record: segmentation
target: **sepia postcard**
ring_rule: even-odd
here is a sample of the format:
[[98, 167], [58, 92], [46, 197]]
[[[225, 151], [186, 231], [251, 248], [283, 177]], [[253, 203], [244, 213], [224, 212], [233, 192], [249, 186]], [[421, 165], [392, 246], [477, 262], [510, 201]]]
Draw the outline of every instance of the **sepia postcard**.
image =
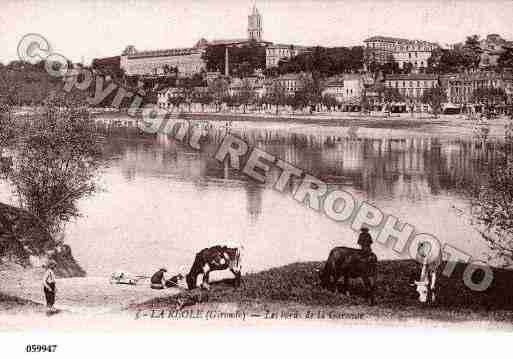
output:
[[[136, 350], [140, 334], [148, 347], [162, 355], [185, 342], [168, 338], [185, 332], [202, 335], [185, 347], [206, 348], [250, 329], [248, 336], [269, 344], [283, 335], [306, 345], [306, 333], [337, 341], [332, 335], [348, 338], [355, 356], [370, 343], [360, 338], [397, 336], [417, 332], [414, 350], [427, 354], [429, 338], [425, 331], [467, 333], [463, 340], [494, 331], [499, 336], [513, 333], [513, 2], [506, 0], [478, 1], [358, 0], [4, 0], [0, 1], [0, 283], [0, 340], [20, 356], [63, 354], [68, 339], [81, 349], [82, 335], [111, 333], [102, 345]], [[232, 334], [211, 343], [201, 337], [223, 330]], [[19, 343], [9, 340], [20, 332], [29, 335]], [[51, 333], [69, 333], [67, 340]]]

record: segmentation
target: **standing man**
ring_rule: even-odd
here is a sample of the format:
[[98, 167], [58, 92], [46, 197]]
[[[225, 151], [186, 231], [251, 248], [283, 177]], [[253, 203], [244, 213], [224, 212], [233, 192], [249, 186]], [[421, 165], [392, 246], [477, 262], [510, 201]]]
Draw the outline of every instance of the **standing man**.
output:
[[372, 246], [373, 241], [371, 236], [369, 233], [369, 229], [366, 227], [361, 227], [361, 232], [358, 238], [357, 244], [361, 247], [362, 252], [369, 254], [372, 253], [371, 244]]
[[54, 304], [55, 302], [56, 291], [57, 291], [54, 271], [56, 264], [54, 261], [50, 260], [44, 267], [47, 269], [43, 277], [43, 289], [47, 306], [47, 314], [51, 314], [51, 313], [55, 312]]

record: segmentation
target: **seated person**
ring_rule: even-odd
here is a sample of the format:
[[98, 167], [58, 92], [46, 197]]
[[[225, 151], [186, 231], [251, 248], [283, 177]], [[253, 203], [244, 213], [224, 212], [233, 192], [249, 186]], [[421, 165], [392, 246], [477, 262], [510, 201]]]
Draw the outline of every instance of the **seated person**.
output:
[[164, 274], [168, 271], [164, 268], [162, 268], [153, 274], [150, 280], [150, 287], [153, 289], [164, 289], [166, 286], [166, 282]]

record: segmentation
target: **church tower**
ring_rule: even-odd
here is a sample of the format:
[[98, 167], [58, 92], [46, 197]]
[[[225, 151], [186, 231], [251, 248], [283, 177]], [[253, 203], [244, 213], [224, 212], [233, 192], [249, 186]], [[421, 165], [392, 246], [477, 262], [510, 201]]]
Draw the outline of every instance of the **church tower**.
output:
[[256, 9], [256, 4], [254, 4], [252, 10], [251, 14], [248, 17], [248, 39], [250, 40], [254, 40], [258, 42], [262, 40], [262, 17], [257, 8]]

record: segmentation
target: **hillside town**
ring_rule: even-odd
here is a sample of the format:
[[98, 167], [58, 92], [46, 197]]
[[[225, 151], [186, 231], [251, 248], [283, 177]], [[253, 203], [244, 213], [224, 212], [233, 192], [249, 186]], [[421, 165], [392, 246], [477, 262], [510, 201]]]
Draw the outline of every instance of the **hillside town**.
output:
[[[215, 330], [219, 319], [272, 329], [273, 324], [327, 327], [327, 321], [354, 329], [356, 319], [364, 326], [453, 328], [513, 330], [513, 53], [513, 8], [470, 0], [405, 2], [364, 1], [268, 1], [249, 6], [237, 2], [132, 0], [128, 1], [0, 1], [0, 23], [17, 30], [0, 36], [9, 43], [0, 61], [0, 328], [5, 332], [32, 329], [84, 329], [94, 323], [99, 330], [135, 329], [147, 332], [157, 323], [164, 329], [177, 331], [208, 322]], [[423, 337], [410, 352], [431, 352], [422, 348]], [[132, 343], [123, 340], [112, 343], [122, 348]], [[232, 351], [233, 335], [225, 348]]]
[[246, 38], [199, 40], [193, 47], [142, 51], [131, 44], [118, 56], [93, 59], [92, 66], [94, 70], [124, 84], [143, 91], [158, 107], [174, 111], [219, 111], [295, 113], [334, 112], [362, 112], [407, 113], [484, 114], [488, 117], [511, 111], [513, 100], [513, 41], [502, 38], [500, 34], [489, 34], [482, 38], [471, 34], [462, 43], [443, 45], [425, 40], [401, 38], [377, 35], [364, 39], [361, 46], [345, 47], [325, 47], [274, 43], [264, 39], [263, 16], [254, 5], [248, 17], [247, 34]]

